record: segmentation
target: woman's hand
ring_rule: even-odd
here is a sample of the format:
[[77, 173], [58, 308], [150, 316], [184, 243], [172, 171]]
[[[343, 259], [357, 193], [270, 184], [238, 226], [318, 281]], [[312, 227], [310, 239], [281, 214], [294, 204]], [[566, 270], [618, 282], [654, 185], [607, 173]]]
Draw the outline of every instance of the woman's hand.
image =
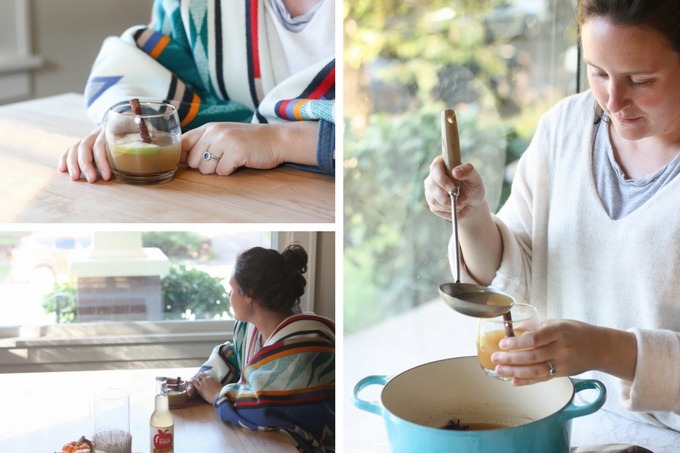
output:
[[57, 169], [62, 172], [68, 172], [73, 181], [78, 181], [82, 174], [88, 182], [95, 182], [98, 178], [98, 172], [104, 181], [111, 179], [111, 171], [106, 152], [105, 133], [102, 128], [98, 128], [73, 145], [60, 156]]
[[[628, 332], [596, 326], [577, 321], [565, 320], [551, 320], [545, 322], [538, 330], [515, 337], [505, 338], [499, 343], [504, 352], [495, 352], [491, 358], [496, 365], [495, 371], [501, 376], [512, 377], [513, 385], [525, 385], [548, 380], [554, 377], [575, 375], [591, 370], [598, 370], [629, 381], [633, 380], [637, 356], [637, 342], [634, 334]], [[556, 372], [551, 375], [548, 360], [553, 366]]]
[[451, 203], [448, 193], [455, 188], [453, 177], [461, 182], [457, 205], [459, 216], [459, 221], [464, 220], [468, 212], [480, 206], [487, 211], [488, 207], [485, 198], [485, 189], [481, 177], [474, 167], [468, 163], [462, 164], [456, 167], [448, 174], [442, 156], [437, 156], [430, 165], [430, 173], [424, 182], [426, 200], [431, 211], [438, 216], [448, 220], [452, 219]]
[[[199, 373], [190, 380], [190, 383], [193, 387], [200, 395], [205, 400], [212, 405], [222, 389], [222, 385], [218, 380], [204, 373]], [[188, 395], [191, 397], [194, 395]]]
[[[471, 164], [467, 163], [459, 165], [453, 169], [450, 176], [447, 171], [442, 156], [437, 156], [430, 165], [430, 173], [424, 182], [426, 200], [432, 212], [441, 217], [448, 220], [452, 220], [451, 200], [447, 192], [455, 190], [453, 177], [460, 182], [460, 190], [456, 203], [458, 214], [459, 240], [467, 271], [478, 284], [489, 285], [495, 276], [501, 261], [503, 250], [503, 246], [500, 233], [491, 214], [485, 195], [485, 189], [481, 176]], [[453, 257], [455, 243], [451, 242], [449, 246], [449, 253]]]
[[[182, 137], [182, 152], [181, 161], [205, 174], [231, 175], [241, 167], [260, 169], [269, 169], [274, 168], [286, 162], [317, 166], [316, 150], [318, 123], [309, 121], [302, 121], [293, 123], [273, 124], [217, 123], [209, 123], [193, 130], [184, 133]], [[203, 157], [207, 151], [215, 158], [207, 160]]]

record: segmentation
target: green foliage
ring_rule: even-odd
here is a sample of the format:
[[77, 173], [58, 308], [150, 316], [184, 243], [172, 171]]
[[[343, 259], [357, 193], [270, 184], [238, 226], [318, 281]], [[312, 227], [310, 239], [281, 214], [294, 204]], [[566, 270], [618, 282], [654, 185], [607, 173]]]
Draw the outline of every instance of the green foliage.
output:
[[157, 247], [161, 249], [165, 255], [174, 260], [181, 260], [186, 259], [206, 261], [212, 257], [211, 243], [209, 239], [197, 233], [185, 231], [175, 232], [154, 231], [142, 233], [142, 240], [144, 247]]
[[[439, 120], [441, 111], [422, 110], [402, 115], [373, 114], [362, 133], [346, 134], [345, 147], [348, 168], [345, 174], [344, 192], [345, 252], [345, 325], [354, 331], [384, 317], [388, 313], [414, 306], [437, 297], [437, 285], [451, 279], [447, 258], [447, 246], [451, 227], [449, 223], [431, 214], [424, 199], [423, 182], [429, 172], [429, 165], [433, 157], [441, 152]], [[498, 143], [504, 139], [504, 131], [499, 125], [485, 124], [473, 108], [458, 114], [462, 152], [473, 157], [470, 161], [485, 172], [489, 187], [497, 187], [496, 194], [500, 189], [503, 166], [505, 162], [504, 150]]]
[[499, 207], [495, 203], [506, 198], [510, 187], [503, 181], [505, 165], [517, 159], [528, 143], [528, 136], [506, 117], [522, 112], [515, 79], [516, 72], [524, 69], [515, 48], [504, 42], [490, 42], [483, 24], [484, 15], [504, 0], [435, 0], [427, 2], [413, 0], [345, 1], [345, 79], [357, 81], [357, 87], [346, 87], [345, 110], [347, 115], [344, 145], [344, 272], [345, 282], [344, 321], [346, 331], [351, 332], [383, 319], [387, 316], [436, 298], [438, 285], [452, 280], [447, 254], [451, 223], [433, 215], [425, 202], [423, 186], [432, 159], [441, 153], [440, 115], [443, 108], [454, 108], [457, 113], [463, 159], [475, 165], [484, 179], [492, 211]]
[[53, 290], [44, 296], [42, 305], [45, 313], [50, 314], [54, 313], [56, 322], [59, 323], [71, 323], [75, 321], [77, 305], [76, 300], [76, 285], [74, 280], [67, 281], [55, 284]]
[[169, 273], [162, 280], [164, 311], [167, 318], [176, 319], [188, 311], [200, 318], [209, 319], [226, 312], [231, 314], [231, 308], [229, 296], [221, 282], [222, 279], [211, 276], [207, 273], [196, 269], [192, 269], [180, 264], [172, 264]]

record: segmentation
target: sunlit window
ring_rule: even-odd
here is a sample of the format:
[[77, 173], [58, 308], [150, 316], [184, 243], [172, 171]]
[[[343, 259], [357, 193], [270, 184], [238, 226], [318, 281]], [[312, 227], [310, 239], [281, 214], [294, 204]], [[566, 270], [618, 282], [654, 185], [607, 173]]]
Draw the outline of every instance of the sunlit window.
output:
[[226, 233], [208, 227], [194, 231], [103, 232], [50, 230], [46, 231], [1, 233], [5, 262], [1, 269], [0, 299], [8, 304], [0, 321], [4, 325], [42, 325], [93, 322], [164, 321], [233, 319], [228, 296], [228, 280], [238, 253], [253, 246], [272, 247], [272, 234], [268, 232]]
[[0, 231], [0, 372], [12, 372], [198, 366], [204, 361], [214, 346], [230, 339], [235, 321], [229, 298], [229, 280], [238, 254], [254, 246], [283, 250], [291, 243], [299, 243], [308, 253], [305, 294], [300, 299], [300, 311], [312, 312], [335, 319], [335, 235], [331, 232], [232, 230], [226, 225], [194, 225], [184, 230], [141, 231], [132, 229], [104, 231], [74, 224], [70, 230], [53, 226], [35, 231]]
[[541, 114], [561, 98], [577, 91], [577, 55], [574, 2], [567, 0], [428, 1], [345, 1], [345, 158], [344, 319], [346, 332], [352, 333], [436, 298], [438, 285], [452, 278], [445, 252], [451, 225], [430, 213], [424, 200], [423, 185], [431, 160], [440, 153], [440, 113], [447, 107], [457, 111], [463, 161], [472, 162], [483, 175], [492, 209], [497, 209], [508, 194], [514, 163], [528, 145]]

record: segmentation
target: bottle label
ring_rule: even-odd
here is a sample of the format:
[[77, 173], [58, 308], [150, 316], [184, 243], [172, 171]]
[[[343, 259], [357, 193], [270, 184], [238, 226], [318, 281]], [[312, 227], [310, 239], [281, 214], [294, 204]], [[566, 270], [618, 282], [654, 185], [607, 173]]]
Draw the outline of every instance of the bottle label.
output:
[[157, 428], [151, 430], [151, 447], [152, 445], [151, 453], [173, 453], [174, 449], [174, 426], [171, 426], [165, 429]]

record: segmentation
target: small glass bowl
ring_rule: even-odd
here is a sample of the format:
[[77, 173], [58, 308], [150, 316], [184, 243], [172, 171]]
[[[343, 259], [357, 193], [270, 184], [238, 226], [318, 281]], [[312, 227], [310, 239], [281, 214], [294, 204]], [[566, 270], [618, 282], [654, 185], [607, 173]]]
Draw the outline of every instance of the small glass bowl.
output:
[[188, 386], [188, 382], [179, 377], [173, 378], [163, 377], [165, 378], [160, 378], [161, 384], [161, 393], [168, 395], [168, 400], [170, 408], [177, 408], [185, 406], [189, 401], [187, 390]]

